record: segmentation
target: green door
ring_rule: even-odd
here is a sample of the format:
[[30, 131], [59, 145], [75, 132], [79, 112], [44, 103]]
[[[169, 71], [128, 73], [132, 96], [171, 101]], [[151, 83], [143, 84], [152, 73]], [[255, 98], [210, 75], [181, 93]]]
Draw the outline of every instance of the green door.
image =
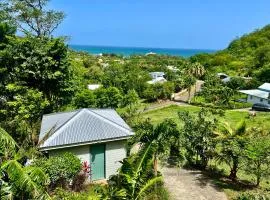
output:
[[90, 153], [91, 159], [90, 157], [91, 162], [91, 166], [92, 180], [104, 179], [105, 177], [105, 144], [96, 144], [90, 146]]

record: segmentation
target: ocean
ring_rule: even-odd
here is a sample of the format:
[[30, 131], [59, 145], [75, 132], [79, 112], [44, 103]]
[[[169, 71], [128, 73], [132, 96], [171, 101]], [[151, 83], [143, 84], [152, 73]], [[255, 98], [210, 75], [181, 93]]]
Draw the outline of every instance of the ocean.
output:
[[153, 53], [167, 55], [177, 56], [188, 57], [201, 53], [214, 53], [215, 51], [216, 50], [200, 49], [189, 49], [159, 48], [138, 47], [122, 47], [104, 46], [100, 46], [80, 45], [69, 45], [70, 48], [76, 51], [83, 51], [87, 52], [91, 54], [99, 54], [104, 53], [111, 54], [109, 53], [117, 54], [125, 56], [128, 56], [136, 54], [139, 55], [144, 55], [151, 52]]

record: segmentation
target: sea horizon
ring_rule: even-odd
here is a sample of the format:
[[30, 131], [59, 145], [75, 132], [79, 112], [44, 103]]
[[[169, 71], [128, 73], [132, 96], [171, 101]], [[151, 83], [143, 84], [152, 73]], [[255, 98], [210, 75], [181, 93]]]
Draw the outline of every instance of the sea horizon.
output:
[[77, 51], [83, 51], [92, 54], [96, 55], [101, 54], [114, 54], [126, 56], [135, 55], [144, 55], [148, 53], [152, 53], [164, 55], [166, 55], [188, 57], [198, 54], [203, 53], [213, 53], [219, 50], [207, 49], [198, 49], [178, 48], [172, 48], [152, 47], [137, 47], [117, 46], [96, 45], [87, 45], [69, 44], [69, 46], [72, 50]]

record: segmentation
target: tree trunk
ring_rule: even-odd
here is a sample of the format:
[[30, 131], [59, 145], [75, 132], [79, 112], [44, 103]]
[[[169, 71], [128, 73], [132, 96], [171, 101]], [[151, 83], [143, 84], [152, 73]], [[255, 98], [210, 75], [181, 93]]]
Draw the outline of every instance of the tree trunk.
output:
[[191, 88], [189, 88], [188, 91], [188, 103], [190, 103], [191, 90]]
[[158, 163], [157, 156], [155, 153], [154, 158], [154, 174], [156, 178], [157, 174], [158, 168], [157, 170], [158, 166]]
[[260, 182], [261, 176], [257, 176], [256, 179], [256, 186], [257, 188], [260, 184]]
[[232, 181], [235, 181], [237, 177], [238, 163], [238, 158], [233, 158], [233, 167], [231, 169], [229, 177]]

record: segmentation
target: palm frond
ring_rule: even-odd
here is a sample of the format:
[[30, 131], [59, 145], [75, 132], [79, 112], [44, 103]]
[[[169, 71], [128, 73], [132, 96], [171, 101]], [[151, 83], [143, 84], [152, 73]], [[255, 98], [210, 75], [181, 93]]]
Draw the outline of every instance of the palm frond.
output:
[[[47, 181], [47, 179], [43, 180], [40, 180], [45, 177], [44, 173], [37, 169], [31, 168], [23, 168], [23, 167], [18, 161], [14, 160], [10, 160], [2, 164], [1, 169], [2, 169], [6, 171], [10, 179], [15, 185], [19, 185], [20, 187], [28, 192], [34, 197], [36, 198], [40, 198], [45, 199], [44, 198], [48, 199], [49, 195], [45, 192], [42, 189], [39, 184], [38, 184], [34, 181], [45, 182]], [[32, 170], [30, 173], [30, 169]]]
[[12, 200], [13, 198], [13, 194], [11, 189], [11, 185], [10, 187], [7, 183], [0, 179], [2, 181], [2, 185], [0, 189], [0, 194], [1, 200]]
[[246, 122], [243, 120], [239, 122], [236, 127], [235, 134], [237, 136], [241, 136], [245, 134], [246, 132]]
[[140, 157], [140, 159], [135, 166], [135, 171], [134, 169], [135, 173], [134, 172], [135, 176], [136, 178], [139, 174], [145, 161], [146, 161], [150, 154], [152, 157], [152, 154], [150, 152], [152, 147], [152, 143], [146, 145], [145, 146], [143, 149], [142, 148], [138, 156]]
[[162, 182], [163, 180], [163, 179], [160, 175], [159, 177], [155, 177], [155, 178], [149, 180], [140, 190], [136, 198], [134, 199], [136, 200], [140, 197], [151, 187], [155, 184], [159, 182]]
[[138, 155], [140, 156], [140, 159], [137, 163], [134, 168], [135, 169], [134, 171], [134, 175], [132, 191], [132, 196], [134, 196], [136, 188], [135, 186], [138, 178], [140, 176], [142, 169], [143, 164], [144, 164], [149, 157], [150, 154], [152, 157], [152, 153], [150, 151], [152, 147], [152, 143], [151, 143], [147, 145], [146, 144], [145, 149], [141, 149], [142, 155]]
[[1, 144], [0, 151], [2, 147], [3, 154], [9, 153], [10, 154], [14, 153], [16, 149], [18, 146], [14, 139], [7, 133], [4, 129], [0, 128], [0, 142]]

